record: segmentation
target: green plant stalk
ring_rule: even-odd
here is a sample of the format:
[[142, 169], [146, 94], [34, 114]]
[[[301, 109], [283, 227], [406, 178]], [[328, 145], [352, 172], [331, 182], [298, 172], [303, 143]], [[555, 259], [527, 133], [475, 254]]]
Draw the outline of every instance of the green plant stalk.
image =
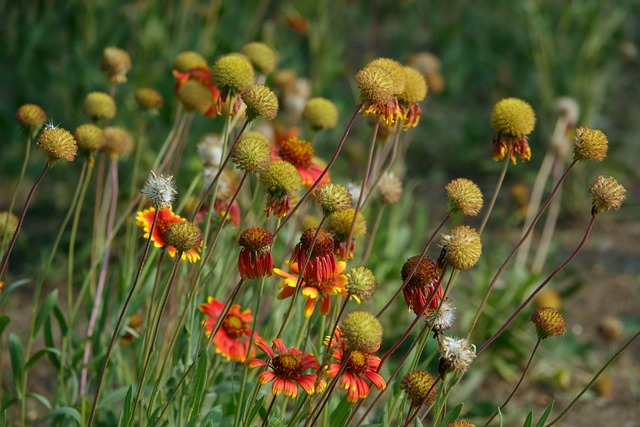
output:
[[152, 169], [153, 170], [157, 171], [159, 167], [161, 161], [165, 158], [165, 154], [167, 150], [177, 136], [179, 138], [183, 130], [184, 123], [186, 119], [186, 114], [183, 109], [182, 104], [179, 104], [174, 119], [173, 124], [154, 161]]
[[362, 258], [361, 265], [366, 265], [374, 245], [376, 235], [380, 225], [384, 210], [385, 205], [383, 204], [379, 206], [374, 225], [370, 234], [368, 245]]
[[498, 196], [500, 190], [504, 180], [509, 163], [510, 159], [509, 153], [505, 157], [500, 175], [491, 199], [479, 228], [478, 233], [481, 236], [491, 214]]
[[320, 398], [320, 400], [312, 411], [309, 415], [306, 424], [305, 422], [305, 427], [314, 426], [323, 409], [328, 402], [335, 387], [338, 383], [340, 378], [344, 373], [347, 367], [350, 356], [350, 352], [347, 348], [347, 350], [343, 356], [343, 360], [341, 364], [340, 370], [338, 372], [328, 385], [327, 388]]
[[[393, 146], [392, 144], [391, 154], [387, 164], [381, 172], [377, 174], [376, 178], [370, 188], [376, 188], [383, 175], [388, 172], [395, 162], [397, 155], [398, 148], [399, 144], [399, 140], [401, 132], [399, 128], [394, 135]], [[366, 204], [372, 195], [374, 191], [369, 191], [366, 195], [363, 204]], [[375, 164], [374, 166], [374, 172], [375, 170]]]

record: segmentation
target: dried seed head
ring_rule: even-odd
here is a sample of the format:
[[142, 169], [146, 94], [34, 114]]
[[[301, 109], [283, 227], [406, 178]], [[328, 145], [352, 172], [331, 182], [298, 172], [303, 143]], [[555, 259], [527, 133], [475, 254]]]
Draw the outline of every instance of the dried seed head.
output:
[[254, 252], [263, 252], [270, 249], [270, 247], [273, 242], [273, 234], [263, 228], [257, 227], [247, 229], [240, 234], [239, 241], [239, 245], [248, 250]]
[[259, 116], [272, 121], [277, 115], [279, 106], [277, 97], [273, 91], [266, 86], [251, 84], [241, 94], [241, 98], [247, 107], [247, 119], [252, 120]]
[[173, 183], [173, 175], [165, 176], [163, 175], [157, 176], [154, 171], [151, 171], [149, 176], [142, 189], [141, 193], [147, 197], [147, 201], [149, 205], [157, 209], [161, 209], [172, 205], [177, 191]]
[[441, 375], [451, 372], [465, 372], [469, 367], [471, 363], [476, 357], [475, 347], [469, 343], [467, 339], [454, 338], [443, 336], [439, 343], [439, 351], [441, 355], [440, 362], [439, 371]]
[[456, 317], [456, 308], [451, 299], [447, 297], [440, 304], [439, 309], [428, 309], [426, 323], [432, 325], [432, 330], [437, 333], [443, 333], [452, 327]]
[[[343, 237], [344, 239], [348, 238], [355, 212], [354, 208], [349, 208], [342, 211], [331, 214], [328, 219], [328, 230], [336, 235]], [[365, 234], [367, 230], [366, 225], [366, 221], [361, 212], [358, 212], [353, 232], [353, 239], [357, 238]]]
[[426, 82], [422, 74], [414, 68], [409, 66], [404, 66], [403, 69], [405, 76], [406, 83], [404, 91], [397, 97], [408, 104], [420, 102], [426, 97], [428, 91]]
[[266, 171], [271, 161], [270, 145], [266, 137], [260, 133], [256, 132], [249, 132], [244, 134], [231, 154], [231, 157], [234, 163], [240, 170], [256, 174]]
[[300, 247], [307, 252], [317, 233], [317, 236], [311, 252], [308, 256], [315, 257], [319, 257], [333, 253], [334, 245], [334, 241], [332, 236], [329, 232], [322, 230], [318, 230], [315, 228], [310, 228], [303, 233], [300, 239]]
[[440, 269], [435, 260], [427, 256], [425, 256], [420, 259], [420, 256], [413, 256], [406, 261], [401, 270], [401, 275], [403, 282], [406, 281], [409, 276], [414, 269], [419, 259], [420, 262], [408, 283], [408, 286], [423, 288], [433, 285], [440, 275]]
[[195, 248], [201, 245], [203, 240], [201, 231], [196, 224], [188, 221], [183, 221], [181, 222], [173, 223], [162, 236], [167, 244], [175, 247], [178, 251], [185, 252]]
[[341, 323], [340, 329], [348, 347], [351, 351], [359, 351], [363, 353], [370, 354], [377, 351], [382, 341], [383, 333], [383, 328], [379, 320], [370, 313], [362, 311], [356, 311], [348, 314]]
[[626, 189], [612, 177], [605, 178], [599, 175], [589, 188], [589, 191], [592, 195], [592, 213], [597, 214], [603, 211], [612, 209], [616, 211], [620, 208], [625, 198]]
[[161, 94], [156, 90], [152, 88], [140, 88], [135, 92], [134, 97], [139, 107], [143, 109], [150, 110], [159, 110], [163, 105], [163, 98]]
[[320, 204], [324, 216], [328, 216], [336, 212], [340, 212], [345, 210], [351, 208], [352, 199], [348, 189], [340, 184], [327, 183], [320, 186], [314, 191], [314, 195]]
[[418, 406], [423, 403], [430, 404], [434, 402], [437, 396], [437, 388], [433, 386], [435, 380], [432, 375], [425, 371], [415, 370], [407, 373], [404, 377], [401, 382], [400, 388], [406, 392], [412, 406]]
[[18, 108], [16, 112], [16, 118], [17, 120], [25, 131], [37, 131], [47, 122], [47, 116], [44, 110], [36, 104], [25, 104]]
[[128, 155], [133, 150], [133, 138], [129, 131], [121, 127], [110, 126], [103, 129], [103, 145], [100, 149], [112, 158], [117, 158]]
[[37, 147], [45, 152], [49, 159], [49, 163], [51, 164], [60, 159], [67, 161], [73, 161], [77, 153], [77, 144], [72, 134], [65, 129], [47, 125], [38, 138], [37, 143]]
[[111, 82], [118, 84], [126, 82], [127, 80], [126, 74], [131, 69], [132, 65], [131, 58], [127, 52], [119, 48], [111, 46], [104, 49], [102, 57], [102, 68], [107, 74]]
[[448, 264], [454, 268], [460, 270], [465, 270], [474, 266], [477, 262], [482, 252], [482, 246], [480, 237], [476, 230], [466, 225], [460, 225], [453, 228], [449, 235], [443, 235], [441, 242], [441, 246], [446, 250], [445, 259]]
[[212, 68], [212, 78], [215, 84], [222, 90], [227, 92], [231, 91], [240, 92], [253, 83], [255, 78], [253, 67], [246, 56], [238, 53], [233, 53], [221, 57], [215, 63]]
[[338, 110], [333, 102], [325, 98], [320, 97], [316, 97], [308, 100], [305, 106], [302, 116], [303, 119], [308, 122], [312, 129], [317, 130], [334, 128], [336, 126], [338, 119]]
[[114, 100], [109, 94], [101, 92], [90, 92], [85, 98], [83, 104], [83, 112], [94, 119], [106, 119], [110, 120], [114, 118], [116, 114], [116, 105]]
[[381, 68], [388, 72], [392, 79], [394, 84], [393, 94], [397, 96], [401, 94], [405, 91], [406, 83], [406, 77], [405, 73], [404, 68], [400, 63], [392, 59], [388, 58], [378, 58], [373, 60], [367, 64], [367, 67], [372, 66]]
[[273, 193], [282, 197], [288, 193], [292, 193], [300, 189], [301, 183], [300, 176], [296, 169], [291, 163], [282, 160], [272, 162], [264, 173], [260, 174], [260, 181], [262, 185], [266, 187], [268, 192]]
[[602, 131], [585, 127], [576, 128], [574, 144], [574, 159], [580, 161], [593, 160], [598, 162], [603, 160], [606, 156], [608, 149], [608, 141], [606, 136]]
[[381, 202], [384, 204], [394, 204], [398, 202], [401, 198], [403, 189], [401, 180], [391, 173], [387, 173], [385, 172], [380, 179], [377, 185], [381, 198]]
[[371, 270], [362, 266], [361, 267], [353, 268], [346, 274], [347, 280], [346, 289], [349, 294], [355, 296], [361, 301], [366, 301], [370, 300], [377, 287], [377, 284], [375, 276]]
[[534, 111], [530, 104], [518, 98], [505, 98], [497, 103], [491, 112], [490, 121], [491, 126], [495, 131], [504, 136], [519, 137], [525, 136], [531, 133], [534, 128], [536, 119]]
[[483, 198], [482, 193], [478, 187], [473, 181], [463, 178], [458, 178], [449, 182], [445, 188], [449, 199], [449, 203], [448, 210], [450, 214], [460, 211], [466, 216], [472, 217], [477, 215], [483, 207]]
[[248, 57], [254, 67], [261, 73], [265, 75], [269, 74], [274, 70], [276, 63], [276, 54], [274, 50], [265, 43], [257, 42], [252, 42], [242, 46], [241, 52]]
[[74, 134], [79, 148], [87, 152], [94, 152], [100, 149], [103, 144], [103, 130], [98, 126], [91, 124], [84, 124], [77, 127]]
[[187, 81], [179, 87], [176, 95], [184, 107], [187, 112], [197, 111], [204, 115], [211, 107], [213, 101], [210, 88], [208, 86], [197, 80], [192, 79]]
[[218, 168], [222, 161], [223, 143], [221, 136], [216, 133], [206, 133], [197, 144], [197, 152], [200, 159], [206, 167], [211, 167]]
[[177, 55], [174, 61], [174, 69], [180, 72], [186, 72], [194, 68], [199, 67], [208, 67], [207, 62], [204, 57], [200, 54], [196, 52], [192, 51], [184, 51]]
[[355, 76], [355, 80], [360, 90], [360, 97], [363, 102], [372, 103], [379, 103], [388, 102], [394, 95], [395, 86], [393, 78], [387, 71], [380, 67], [369, 65], [358, 72]]
[[566, 323], [563, 317], [556, 309], [549, 307], [541, 307], [536, 310], [531, 317], [531, 320], [534, 324], [536, 328], [536, 332], [539, 338], [540, 339], [544, 339], [550, 336], [564, 336], [566, 329]]

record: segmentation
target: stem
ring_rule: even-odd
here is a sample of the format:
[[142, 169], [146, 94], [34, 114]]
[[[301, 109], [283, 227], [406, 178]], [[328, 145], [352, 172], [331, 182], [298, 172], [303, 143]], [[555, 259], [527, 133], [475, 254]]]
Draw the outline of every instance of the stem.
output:
[[348, 349], [343, 356], [343, 360], [339, 372], [333, 377], [331, 382], [322, 396], [319, 404], [314, 408], [305, 424], [305, 427], [310, 426], [314, 426], [317, 419], [321, 413], [323, 409], [329, 400], [334, 389], [337, 384], [339, 379], [345, 371], [350, 357], [350, 352]]
[[[25, 175], [30, 155], [31, 146], [33, 142], [33, 137], [35, 136], [35, 132], [29, 131], [27, 138], [27, 143], [24, 157], [19, 178], [14, 187], [13, 193], [8, 210], [9, 214], [12, 214], [18, 192]], [[0, 234], [0, 253], [4, 248], [5, 236], [10, 221], [6, 221], [2, 230]]]
[[504, 180], [510, 159], [509, 155], [506, 155], [504, 161], [502, 169], [497, 184], [486, 212], [478, 231], [478, 234], [481, 235], [487, 223], [489, 217], [493, 209], [498, 196], [499, 192]]
[[269, 416], [272, 409], [274, 405], [276, 396], [274, 395], [268, 408], [262, 423], [262, 427], [264, 427], [267, 425]]
[[370, 255], [373, 248], [375, 237], [379, 228], [383, 214], [384, 209], [385, 205], [381, 205], [376, 216], [375, 222], [371, 232], [367, 248], [361, 262], [361, 265], [365, 265]]

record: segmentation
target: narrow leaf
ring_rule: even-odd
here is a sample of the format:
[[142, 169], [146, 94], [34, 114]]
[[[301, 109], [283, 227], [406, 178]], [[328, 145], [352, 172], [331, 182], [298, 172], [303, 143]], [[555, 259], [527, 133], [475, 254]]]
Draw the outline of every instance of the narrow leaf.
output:
[[0, 336], [1, 336], [5, 328], [9, 325], [11, 321], [9, 317], [5, 315], [1, 316], [0, 317]]
[[190, 393], [189, 415], [198, 414], [202, 403], [202, 399], [205, 389], [207, 374], [207, 369], [208, 357], [200, 357], [197, 363], [196, 368], [195, 378], [192, 385]]
[[34, 337], [38, 333], [44, 322], [49, 316], [52, 309], [56, 304], [58, 296], [58, 290], [56, 289], [49, 294], [45, 300], [40, 308], [35, 320], [34, 327]]
[[40, 359], [44, 356], [49, 354], [54, 355], [59, 357], [61, 352], [57, 349], [52, 347], [47, 347], [40, 350], [31, 356], [25, 367], [27, 371], [33, 367], [37, 362]]
[[552, 401], [547, 408], [537, 423], [536, 422], [536, 427], [543, 427], [552, 410], [554, 405], [554, 401]]
[[[75, 409], [71, 407], [61, 407], [53, 410], [38, 420], [35, 425], [40, 425], [47, 421], [60, 417], [66, 420], [68, 419], [72, 419], [76, 421], [77, 425], [82, 425], [82, 419], [80, 413]], [[64, 425], [70, 425], [65, 422]]]
[[24, 355], [22, 345], [19, 337], [13, 333], [9, 335], [9, 347], [12, 370], [14, 380], [14, 384], [18, 385], [18, 381], [22, 381], [22, 377], [24, 369]]

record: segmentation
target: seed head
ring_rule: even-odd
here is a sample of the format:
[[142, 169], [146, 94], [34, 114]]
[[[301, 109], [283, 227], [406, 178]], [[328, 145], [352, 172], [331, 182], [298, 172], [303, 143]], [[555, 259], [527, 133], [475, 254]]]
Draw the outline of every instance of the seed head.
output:
[[177, 191], [173, 183], [173, 175], [164, 176], [164, 175], [157, 176], [153, 170], [150, 174], [141, 191], [147, 198], [148, 204], [156, 209], [160, 209], [172, 206]]
[[234, 163], [240, 170], [256, 174], [266, 171], [271, 161], [270, 144], [265, 136], [258, 132], [249, 132], [244, 134], [231, 154], [231, 157]]
[[37, 143], [37, 147], [44, 151], [48, 155], [50, 165], [51, 164], [58, 160], [73, 161], [77, 153], [77, 144], [72, 134], [65, 129], [47, 125], [38, 138]]
[[355, 80], [360, 90], [360, 100], [367, 103], [381, 103], [388, 102], [394, 95], [395, 86], [393, 78], [387, 71], [380, 67], [369, 65], [358, 72], [355, 76]]
[[605, 178], [599, 175], [589, 188], [589, 191], [592, 195], [593, 200], [592, 205], [592, 213], [597, 214], [603, 211], [612, 209], [616, 211], [620, 208], [625, 198], [626, 189], [612, 177]]
[[135, 92], [134, 97], [138, 105], [141, 109], [150, 110], [159, 110], [163, 105], [163, 98], [161, 94], [156, 90], [152, 88], [140, 88]]
[[566, 329], [566, 322], [562, 315], [555, 309], [551, 307], [541, 307], [536, 310], [531, 317], [531, 320], [534, 324], [536, 328], [536, 332], [539, 338], [540, 339], [544, 339], [550, 336], [564, 336]]
[[[341, 240], [347, 239], [349, 234], [355, 213], [355, 209], [349, 208], [342, 211], [331, 214], [328, 219], [328, 227], [327, 225], [328, 231], [345, 238]], [[366, 221], [361, 212], [358, 212], [353, 232], [353, 239], [357, 238], [365, 234], [367, 230], [366, 225]]]
[[471, 423], [469, 420], [463, 419], [459, 419], [461, 420], [457, 420], [448, 424], [447, 427], [475, 427], [475, 424]]
[[276, 54], [274, 50], [266, 44], [259, 42], [252, 42], [242, 46], [241, 52], [248, 57], [254, 67], [261, 73], [265, 75], [269, 74], [274, 70], [276, 63]]
[[77, 127], [74, 134], [78, 147], [86, 152], [94, 152], [100, 149], [103, 144], [103, 129], [93, 124], [84, 124]]
[[305, 106], [302, 117], [306, 121], [308, 122], [312, 129], [317, 130], [334, 128], [336, 126], [338, 119], [338, 110], [333, 102], [325, 98], [320, 97], [316, 97], [308, 100]]
[[292, 193], [300, 189], [301, 183], [300, 176], [296, 169], [291, 163], [282, 160], [272, 162], [264, 173], [260, 174], [260, 181], [262, 185], [266, 187], [268, 192], [274, 193], [282, 197], [288, 193]]
[[239, 245], [250, 251], [257, 252], [263, 252], [270, 249], [270, 247], [273, 242], [273, 234], [263, 228], [257, 227], [253, 227], [247, 229], [240, 234], [239, 241]]
[[439, 371], [441, 375], [451, 372], [465, 372], [476, 357], [475, 347], [465, 338], [453, 338], [444, 336], [439, 342], [439, 351], [441, 355], [440, 362]]
[[206, 133], [197, 144], [197, 152], [200, 159], [205, 166], [210, 167], [218, 168], [222, 160], [223, 141], [220, 135], [216, 133]]
[[377, 185], [377, 187], [380, 193], [381, 199], [382, 204], [394, 204], [398, 202], [401, 198], [403, 189], [401, 180], [391, 173], [387, 173], [385, 172], [380, 179]]
[[403, 69], [405, 76], [406, 83], [404, 91], [398, 96], [398, 98], [408, 104], [413, 104], [417, 102], [421, 102], [426, 96], [428, 91], [427, 84], [422, 74], [414, 68], [409, 66], [404, 66]]
[[393, 95], [398, 96], [404, 92], [406, 85], [406, 77], [405, 73], [404, 68], [400, 63], [392, 59], [388, 58], [377, 58], [367, 64], [367, 67], [372, 66], [379, 67], [383, 69], [388, 72], [392, 79], [394, 84]]
[[449, 182], [445, 188], [449, 199], [449, 203], [448, 210], [450, 214], [460, 211], [466, 216], [473, 217], [479, 213], [483, 205], [483, 198], [482, 193], [478, 187], [473, 181], [463, 178], [458, 178]]
[[450, 235], [443, 235], [441, 242], [441, 246], [446, 250], [445, 259], [448, 264], [454, 268], [460, 270], [465, 270], [474, 266], [477, 262], [482, 252], [482, 246], [480, 237], [476, 230], [466, 225], [460, 225], [455, 227], [451, 230]]
[[580, 161], [593, 160], [598, 162], [603, 160], [606, 156], [608, 148], [608, 141], [606, 136], [602, 131], [585, 127], [576, 128], [574, 144], [574, 159]]
[[191, 79], [187, 81], [179, 87], [176, 95], [184, 107], [187, 112], [197, 111], [204, 115], [211, 107], [213, 101], [210, 88], [198, 80]]
[[255, 78], [253, 67], [246, 56], [236, 53], [223, 56], [216, 61], [212, 68], [212, 78], [215, 84], [224, 92], [240, 92], [253, 83]]
[[110, 120], [114, 118], [116, 114], [116, 105], [114, 100], [109, 94], [101, 92], [90, 92], [85, 98], [83, 104], [83, 112], [94, 119], [106, 119]]
[[201, 231], [196, 224], [188, 221], [179, 222], [173, 223], [162, 236], [167, 244], [175, 247], [178, 251], [185, 252], [195, 248], [201, 245], [203, 240]]
[[491, 113], [490, 120], [491, 127], [497, 132], [502, 135], [516, 138], [528, 135], [533, 131], [536, 119], [534, 111], [530, 104], [518, 98], [507, 98], [498, 102], [494, 107]]
[[131, 58], [127, 52], [119, 48], [111, 46], [104, 49], [102, 59], [102, 68], [107, 74], [112, 83], [120, 84], [127, 81], [126, 73], [131, 69], [132, 65]]
[[247, 87], [241, 94], [241, 99], [247, 106], [247, 119], [252, 120], [259, 116], [266, 118], [268, 120], [273, 120], [277, 115], [279, 106], [277, 97], [273, 91], [266, 86], [253, 84]]
[[133, 150], [133, 137], [127, 130], [121, 127], [110, 126], [103, 129], [103, 145], [100, 149], [112, 158], [116, 158], [127, 155]]
[[370, 313], [362, 311], [356, 311], [348, 314], [342, 322], [340, 328], [348, 348], [352, 351], [359, 351], [368, 354], [373, 353], [377, 351], [382, 341], [383, 332], [383, 328], [379, 320]]
[[407, 373], [404, 377], [401, 382], [400, 388], [405, 391], [413, 407], [418, 406], [423, 403], [430, 404], [434, 402], [437, 396], [437, 388], [433, 386], [435, 380], [432, 375], [425, 371], [418, 370], [414, 370]]
[[178, 71], [183, 73], [197, 67], [208, 67], [207, 62], [204, 57], [200, 54], [196, 52], [192, 51], [184, 51], [177, 55], [174, 61], [174, 69]]
[[[310, 228], [303, 233], [300, 239], [300, 247], [308, 257], [321, 257], [327, 255], [333, 256], [334, 242], [333, 237], [329, 232], [322, 230], [318, 230], [315, 228]], [[316, 236], [312, 251], [309, 254], [309, 250], [314, 239], [314, 236]]]
[[16, 112], [16, 118], [17, 120], [25, 131], [37, 131], [47, 122], [47, 116], [44, 110], [36, 104], [25, 104], [18, 108]]
[[346, 274], [347, 278], [346, 290], [351, 295], [355, 296], [361, 301], [366, 301], [370, 300], [377, 287], [377, 284], [375, 276], [371, 270], [362, 266], [361, 267], [353, 268]]
[[17, 216], [7, 211], [2, 211], [0, 214], [0, 243], [2, 243], [4, 237], [8, 237], [12, 236], [15, 232], [18, 226], [19, 220]]
[[[411, 277], [407, 286], [419, 288], [424, 288], [433, 285], [440, 275], [440, 269], [435, 260], [425, 255], [420, 261], [420, 263]], [[406, 281], [409, 276], [414, 269], [421, 256], [413, 256], [406, 261], [401, 270], [401, 275], [403, 282]]]
[[441, 303], [438, 309], [429, 309], [427, 315], [427, 324], [432, 324], [432, 330], [437, 333], [443, 333], [452, 327], [456, 319], [456, 308], [451, 299], [446, 297]]
[[314, 215], [306, 215], [302, 218], [301, 225], [301, 229], [305, 229], [304, 230], [312, 228], [318, 228], [318, 227], [320, 223], [321, 219]]
[[328, 216], [336, 212], [340, 212], [350, 208], [352, 202], [351, 195], [346, 187], [340, 184], [326, 183], [317, 188], [314, 192], [314, 195], [320, 204], [324, 216]]

